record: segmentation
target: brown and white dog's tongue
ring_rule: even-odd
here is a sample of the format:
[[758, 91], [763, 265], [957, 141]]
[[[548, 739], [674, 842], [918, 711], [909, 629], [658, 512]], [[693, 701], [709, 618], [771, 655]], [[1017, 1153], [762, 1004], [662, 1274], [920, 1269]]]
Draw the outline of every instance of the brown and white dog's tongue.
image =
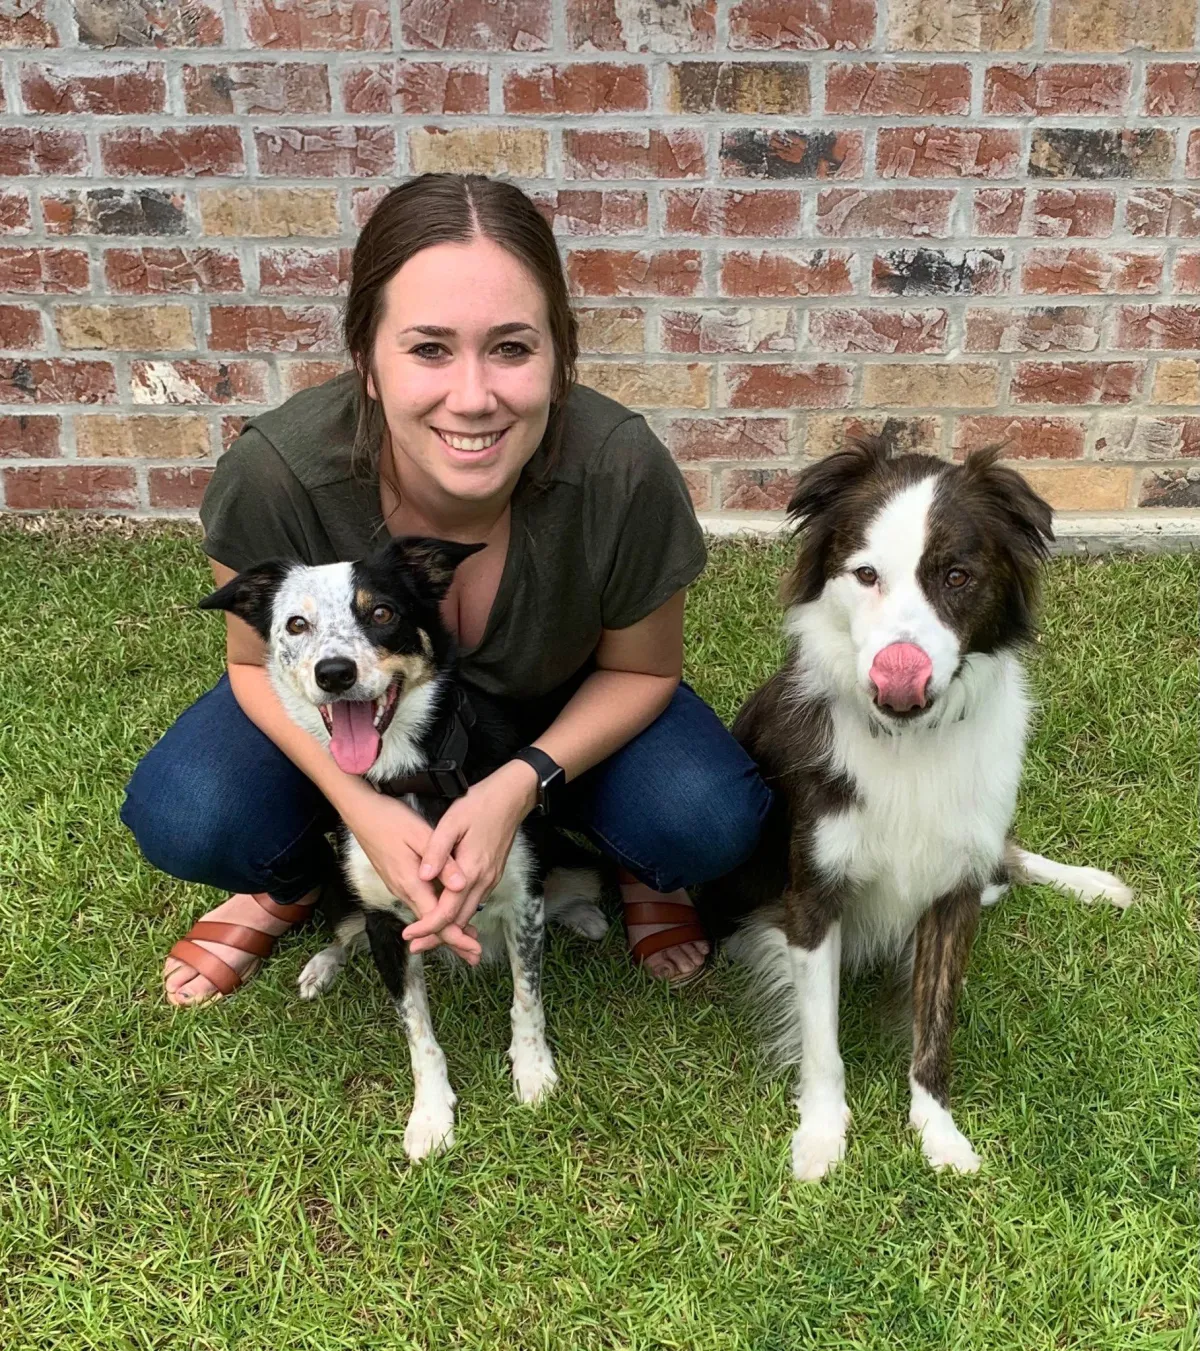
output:
[[373, 701], [338, 701], [329, 706], [332, 722], [330, 749], [335, 761], [345, 773], [357, 775], [365, 774], [372, 766], [380, 753], [381, 737], [375, 726], [375, 706]]

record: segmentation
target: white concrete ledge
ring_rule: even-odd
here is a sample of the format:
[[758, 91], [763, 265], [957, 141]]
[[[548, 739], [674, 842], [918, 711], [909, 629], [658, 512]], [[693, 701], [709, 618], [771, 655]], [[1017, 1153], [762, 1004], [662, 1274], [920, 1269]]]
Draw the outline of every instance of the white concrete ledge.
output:
[[[1056, 542], [1053, 552], [1060, 554], [1102, 554], [1118, 552], [1173, 552], [1200, 549], [1200, 511], [1166, 512], [1153, 509], [1093, 514], [1075, 513], [1056, 513], [1054, 519]], [[769, 538], [786, 533], [789, 527], [783, 513], [710, 513], [699, 513], [699, 520], [705, 532], [714, 537], [757, 536]]]

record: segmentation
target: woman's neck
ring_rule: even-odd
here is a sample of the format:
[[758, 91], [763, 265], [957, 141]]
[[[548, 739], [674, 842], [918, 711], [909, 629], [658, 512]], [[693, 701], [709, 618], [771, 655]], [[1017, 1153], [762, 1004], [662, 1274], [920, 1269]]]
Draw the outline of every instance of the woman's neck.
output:
[[506, 515], [511, 502], [512, 486], [499, 495], [482, 500], [466, 500], [450, 496], [418, 474], [403, 472], [386, 438], [380, 456], [380, 489], [385, 525], [391, 534], [423, 534], [467, 543], [486, 541]]

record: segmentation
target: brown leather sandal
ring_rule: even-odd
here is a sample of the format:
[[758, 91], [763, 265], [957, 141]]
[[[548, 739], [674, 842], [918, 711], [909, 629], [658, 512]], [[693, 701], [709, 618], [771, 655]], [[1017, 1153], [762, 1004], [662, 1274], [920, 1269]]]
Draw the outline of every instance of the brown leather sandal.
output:
[[[220, 999], [235, 992], [258, 972], [264, 959], [271, 955], [278, 937], [245, 925], [216, 921], [202, 920], [195, 923], [186, 935], [171, 947], [167, 957], [176, 959], [191, 967], [216, 987], [217, 992], [196, 1003], [182, 1006], [195, 1008]], [[252, 899], [271, 917], [297, 925], [310, 918], [316, 901], [300, 904], [280, 904], [265, 893], [252, 894]], [[213, 953], [202, 947], [195, 940], [217, 942], [254, 956], [257, 960], [240, 973]]]
[[[643, 965], [647, 958], [665, 949], [694, 941], [709, 941], [708, 935], [692, 906], [673, 902], [630, 901], [622, 905], [627, 941], [629, 926], [668, 924], [672, 926], [645, 936], [628, 946], [636, 965]], [[674, 987], [689, 984], [701, 975], [707, 963], [703, 962], [688, 974], [665, 979]]]

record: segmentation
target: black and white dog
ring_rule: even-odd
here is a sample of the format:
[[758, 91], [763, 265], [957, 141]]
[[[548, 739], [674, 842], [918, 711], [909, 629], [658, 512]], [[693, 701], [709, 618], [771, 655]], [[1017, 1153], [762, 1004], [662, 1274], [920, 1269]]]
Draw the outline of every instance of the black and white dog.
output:
[[[202, 608], [228, 610], [250, 623], [267, 643], [270, 681], [291, 718], [325, 744], [344, 772], [364, 776], [383, 793], [402, 798], [433, 825], [453, 799], [509, 759], [522, 743], [500, 707], [456, 680], [456, 648], [438, 610], [459, 563], [482, 547], [419, 537], [393, 540], [367, 561], [312, 567], [272, 560], [246, 570], [201, 602]], [[455, 1098], [430, 1018], [422, 956], [408, 952], [401, 931], [416, 915], [383, 883], [356, 839], [343, 827], [339, 843], [343, 877], [324, 886], [320, 904], [337, 940], [310, 960], [299, 977], [301, 997], [310, 1000], [329, 988], [352, 951], [367, 944], [406, 1027], [414, 1079], [414, 1102], [405, 1133], [405, 1151], [414, 1160], [452, 1144]], [[540, 985], [544, 914], [592, 939], [603, 936], [607, 922], [594, 904], [600, 878], [585, 867], [554, 867], [556, 860], [574, 859], [572, 845], [533, 817], [517, 833], [502, 877], [473, 921], [486, 957], [507, 949], [513, 980], [511, 1062], [518, 1100], [533, 1105], [551, 1091], [558, 1080], [545, 1034]]]
[[735, 929], [730, 949], [760, 973], [781, 1059], [799, 1066], [796, 1094], [800, 1123], [791, 1143], [795, 1176], [818, 1180], [843, 1156], [849, 1118], [837, 1032], [840, 970], [892, 957], [911, 968], [913, 1023], [910, 1120], [930, 1165], [972, 1173], [981, 1161], [952, 1119], [948, 1103], [949, 1056], [955, 1008], [980, 910], [1012, 879], [1046, 883], [1081, 897], [1128, 905], [1132, 893], [1110, 873], [1061, 865], [1020, 850], [1007, 839], [1015, 807], [1030, 708], [1019, 652], [1033, 634], [1039, 575], [1051, 538], [1051, 510], [1015, 472], [996, 464], [996, 450], [975, 453], [960, 466], [922, 455], [891, 456], [881, 442], [863, 439], [805, 471], [788, 510], [803, 538], [784, 590], [790, 653], [784, 667], [744, 705], [733, 727], [775, 791], [776, 804], [754, 857], [708, 892], [705, 915], [714, 931]]

